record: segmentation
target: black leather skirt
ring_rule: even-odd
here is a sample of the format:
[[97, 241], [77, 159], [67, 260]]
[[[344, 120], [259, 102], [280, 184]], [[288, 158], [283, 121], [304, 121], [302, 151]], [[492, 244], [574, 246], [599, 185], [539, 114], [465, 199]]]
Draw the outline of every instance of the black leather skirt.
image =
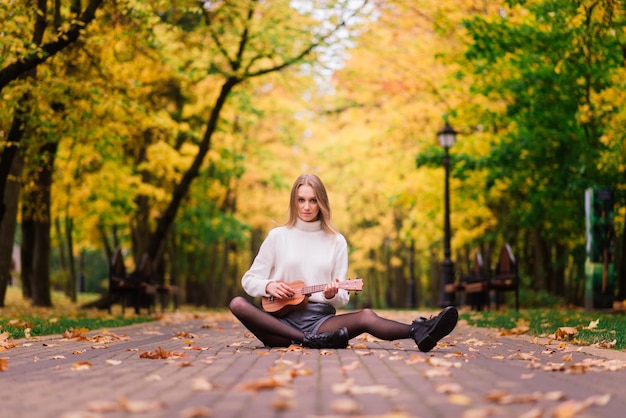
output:
[[336, 314], [336, 309], [332, 306], [324, 303], [308, 302], [303, 309], [292, 311], [288, 313], [285, 316], [278, 318], [283, 322], [302, 331], [306, 334], [317, 334], [319, 328], [324, 321]]

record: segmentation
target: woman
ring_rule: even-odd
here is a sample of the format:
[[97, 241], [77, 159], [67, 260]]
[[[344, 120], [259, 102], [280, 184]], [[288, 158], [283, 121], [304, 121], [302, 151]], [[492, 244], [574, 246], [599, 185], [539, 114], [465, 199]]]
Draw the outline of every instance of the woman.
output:
[[333, 227], [327, 192], [321, 180], [313, 174], [303, 174], [296, 179], [291, 190], [288, 223], [270, 231], [251, 267], [242, 278], [242, 287], [248, 295], [286, 303], [297, 294], [298, 289], [289, 285], [297, 281], [307, 286], [316, 286], [323, 290], [311, 294], [303, 308], [289, 312], [283, 316], [278, 317], [260, 309], [243, 297], [235, 297], [229, 305], [231, 312], [258, 338], [268, 347], [285, 347], [295, 343], [312, 348], [347, 348], [350, 339], [366, 332], [383, 340], [414, 339], [419, 349], [424, 352], [432, 350], [440, 339], [451, 333], [457, 323], [458, 313], [454, 307], [448, 307], [432, 319], [418, 318], [409, 325], [380, 317], [372, 309], [365, 309], [355, 312], [336, 314], [336, 308], [345, 306], [349, 299], [349, 294], [340, 283], [347, 281], [348, 256], [346, 239]]

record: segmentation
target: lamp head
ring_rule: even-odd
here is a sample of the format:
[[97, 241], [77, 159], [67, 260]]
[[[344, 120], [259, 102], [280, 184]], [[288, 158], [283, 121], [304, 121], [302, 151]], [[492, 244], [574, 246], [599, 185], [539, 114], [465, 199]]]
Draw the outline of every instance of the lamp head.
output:
[[446, 149], [452, 147], [455, 141], [457, 133], [450, 125], [447, 120], [443, 128], [437, 132], [438, 139], [441, 146]]

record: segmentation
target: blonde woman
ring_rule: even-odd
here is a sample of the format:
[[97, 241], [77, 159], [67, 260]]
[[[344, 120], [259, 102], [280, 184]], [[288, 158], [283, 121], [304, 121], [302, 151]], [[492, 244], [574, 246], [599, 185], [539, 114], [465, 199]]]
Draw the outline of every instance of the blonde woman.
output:
[[[347, 243], [343, 235], [333, 226], [328, 196], [323, 183], [315, 174], [303, 174], [297, 178], [292, 187], [290, 196], [289, 217], [287, 223], [271, 230], [262, 245], [251, 267], [242, 278], [242, 288], [250, 297], [263, 297], [265, 302], [275, 304], [286, 310], [286, 314], [279, 316], [262, 310], [243, 297], [234, 297], [229, 306], [231, 312], [265, 345], [271, 347], [284, 347], [295, 343], [312, 348], [344, 348], [348, 346], [349, 340], [365, 332], [383, 340], [413, 339], [421, 352], [431, 351], [441, 339], [453, 331], [457, 323], [458, 313], [454, 307], [447, 307], [431, 319], [417, 318], [410, 325], [380, 317], [371, 308], [337, 315], [335, 309], [345, 306], [349, 300], [348, 288], [351, 281], [347, 281], [348, 261]], [[315, 289], [297, 309], [291, 309], [290, 301], [301, 296], [302, 288]]]

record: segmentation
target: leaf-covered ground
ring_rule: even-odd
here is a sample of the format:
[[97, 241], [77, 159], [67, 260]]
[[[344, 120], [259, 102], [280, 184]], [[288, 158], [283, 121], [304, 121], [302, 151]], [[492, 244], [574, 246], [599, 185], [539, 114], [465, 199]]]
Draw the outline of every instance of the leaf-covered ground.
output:
[[123, 316], [119, 305], [113, 306], [111, 314], [104, 310], [80, 308], [85, 304], [99, 298], [99, 295], [91, 294], [80, 294], [77, 303], [73, 303], [63, 294], [59, 292], [52, 293], [53, 308], [33, 307], [30, 302], [22, 297], [20, 288], [9, 287], [5, 301], [5, 307], [0, 309], [0, 333], [6, 333], [14, 339], [28, 337], [32, 337], [57, 334], [62, 334], [70, 329], [83, 329], [94, 330], [102, 328], [111, 328], [151, 321], [157, 318], [149, 315], [135, 315], [132, 309], [126, 309]]
[[461, 314], [462, 318], [467, 320], [469, 324], [474, 326], [502, 329], [504, 333], [525, 334], [534, 336], [569, 340], [572, 343], [580, 345], [591, 345], [622, 350], [626, 349], [626, 315], [622, 313], [603, 313], [572, 309], [523, 309], [518, 312], [512, 311], [495, 312], [497, 311], [479, 312], [467, 311]]

